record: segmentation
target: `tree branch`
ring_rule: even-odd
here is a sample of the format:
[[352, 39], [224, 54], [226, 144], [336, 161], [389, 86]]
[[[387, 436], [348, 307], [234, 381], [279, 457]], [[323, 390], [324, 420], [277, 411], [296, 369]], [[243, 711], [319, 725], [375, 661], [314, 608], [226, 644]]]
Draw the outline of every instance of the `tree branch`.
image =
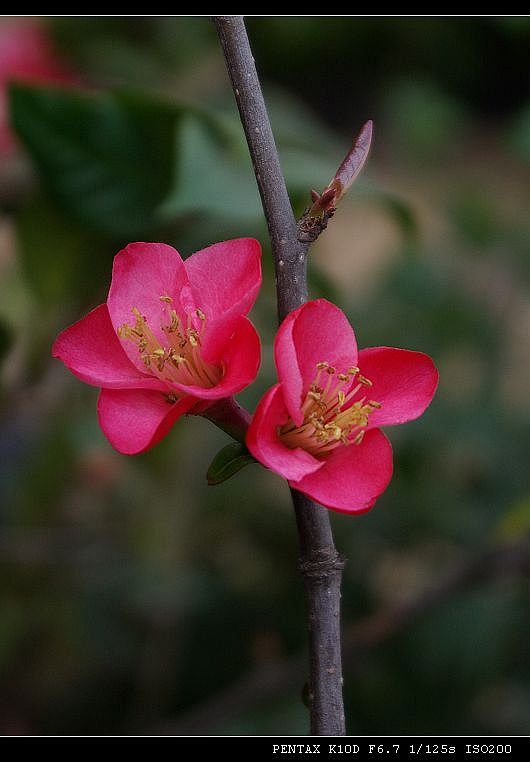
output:
[[209, 420], [226, 433], [237, 441], [244, 443], [246, 432], [250, 423], [251, 416], [246, 409], [239, 405], [234, 397], [220, 399], [209, 406], [201, 415], [205, 418]]
[[[299, 241], [297, 226], [288, 195], [263, 95], [242, 16], [217, 16], [215, 21], [253, 164], [270, 237], [276, 276], [278, 317], [281, 322], [288, 313], [308, 299], [306, 267], [309, 243]], [[301, 553], [299, 566], [304, 578], [309, 611], [309, 630], [310, 664], [309, 691], [312, 735], [344, 735], [346, 731], [343, 706], [340, 628], [340, 588], [344, 561], [335, 550], [328, 511], [292, 489]]]

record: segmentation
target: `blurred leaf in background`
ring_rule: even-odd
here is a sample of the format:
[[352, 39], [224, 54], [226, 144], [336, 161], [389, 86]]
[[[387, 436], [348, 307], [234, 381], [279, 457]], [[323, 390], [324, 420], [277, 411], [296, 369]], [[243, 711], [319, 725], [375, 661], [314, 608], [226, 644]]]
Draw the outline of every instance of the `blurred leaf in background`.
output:
[[53, 199], [77, 220], [92, 228], [112, 236], [138, 236], [154, 230], [156, 209], [168, 191], [173, 161], [174, 142], [173, 138], [177, 113], [161, 104], [155, 105], [138, 98], [108, 94], [85, 94], [58, 89], [17, 85], [12, 87], [11, 96], [12, 121], [35, 163]]

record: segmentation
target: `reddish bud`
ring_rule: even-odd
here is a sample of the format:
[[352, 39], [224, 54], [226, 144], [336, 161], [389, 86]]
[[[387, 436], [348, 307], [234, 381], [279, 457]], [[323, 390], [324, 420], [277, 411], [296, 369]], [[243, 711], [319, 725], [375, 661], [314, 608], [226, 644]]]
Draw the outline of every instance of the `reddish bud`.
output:
[[372, 120], [368, 120], [362, 128], [359, 134], [353, 143], [352, 147], [341, 164], [335, 175], [334, 180], [340, 183], [341, 190], [337, 197], [337, 200], [347, 191], [358, 175], [363, 167], [368, 157], [371, 145], [373, 126]]
[[354, 141], [350, 150], [339, 167], [333, 178], [320, 195], [312, 189], [311, 194], [311, 199], [313, 203], [307, 213], [308, 218], [321, 219], [325, 216], [332, 216], [336, 208], [338, 202], [347, 191], [363, 168], [368, 156], [371, 144], [373, 128], [372, 120], [368, 120], [364, 125]]

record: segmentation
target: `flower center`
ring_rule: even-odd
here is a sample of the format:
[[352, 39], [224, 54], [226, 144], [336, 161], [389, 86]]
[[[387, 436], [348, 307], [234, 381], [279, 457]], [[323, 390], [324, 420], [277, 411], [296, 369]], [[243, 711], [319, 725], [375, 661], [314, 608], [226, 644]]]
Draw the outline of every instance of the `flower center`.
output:
[[291, 419], [279, 429], [279, 435], [284, 445], [292, 449], [301, 447], [316, 457], [325, 455], [340, 445], [361, 444], [370, 415], [375, 409], [381, 408], [381, 404], [374, 400], [366, 400], [365, 390], [372, 386], [372, 381], [361, 374], [358, 367], [350, 367], [346, 373], [337, 373], [336, 369], [325, 361], [316, 364], [317, 373], [306, 395], [302, 408], [304, 419], [300, 426], [296, 426]]
[[211, 388], [218, 383], [223, 374], [222, 368], [206, 363], [200, 355], [201, 341], [206, 325], [206, 316], [200, 308], [194, 312], [200, 323], [200, 330], [193, 327], [192, 314], [187, 313], [187, 324], [185, 329], [175, 309], [171, 308], [172, 298], [163, 294], [159, 299], [163, 305], [161, 328], [168, 342], [163, 346], [151, 330], [146, 319], [135, 306], [131, 309], [135, 319], [134, 327], [126, 323], [118, 328], [118, 334], [121, 339], [132, 341], [137, 346], [141, 358], [147, 370], [169, 384], [176, 383]]

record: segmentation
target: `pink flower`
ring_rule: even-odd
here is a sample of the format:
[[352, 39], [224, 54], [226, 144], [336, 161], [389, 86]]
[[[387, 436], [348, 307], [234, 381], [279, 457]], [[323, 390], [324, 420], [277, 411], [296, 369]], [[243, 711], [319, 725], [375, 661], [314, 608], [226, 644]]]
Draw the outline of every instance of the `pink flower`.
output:
[[354, 332], [342, 311], [326, 300], [320, 299], [306, 303], [288, 315], [280, 327], [275, 342], [275, 358], [279, 382], [262, 397], [247, 433], [247, 447], [256, 459], [288, 480], [290, 485], [325, 506], [338, 512], [355, 513], [368, 511], [388, 485], [392, 474], [392, 448], [379, 426], [403, 423], [421, 415], [432, 399], [438, 383], [438, 373], [431, 359], [423, 353], [385, 347], [368, 348], [358, 352]]
[[15, 140], [9, 128], [7, 108], [7, 87], [10, 81], [28, 81], [32, 82], [47, 81], [56, 83], [73, 82], [74, 78], [62, 63], [53, 49], [43, 26], [34, 20], [11, 19], [0, 23], [0, 154], [10, 153], [15, 144]]
[[184, 261], [173, 247], [159, 243], [132, 243], [118, 253], [114, 260], [112, 280], [107, 301], [61, 333], [54, 344], [52, 352], [82, 381], [102, 388], [98, 402], [98, 415], [101, 428], [115, 449], [126, 454], [137, 454], [150, 448], [164, 437], [181, 414], [202, 412], [215, 401], [235, 395], [255, 379], [260, 363], [260, 342], [254, 327], [246, 317], [254, 302], [261, 284], [261, 247], [255, 239], [243, 238], [215, 244], [194, 254]]

